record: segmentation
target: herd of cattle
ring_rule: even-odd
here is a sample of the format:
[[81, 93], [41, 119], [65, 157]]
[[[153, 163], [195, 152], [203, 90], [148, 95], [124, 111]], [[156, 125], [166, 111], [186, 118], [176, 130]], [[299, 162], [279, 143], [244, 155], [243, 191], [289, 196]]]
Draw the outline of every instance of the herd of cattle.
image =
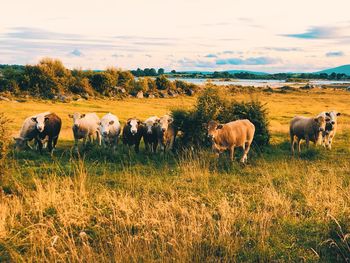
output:
[[[130, 146], [134, 146], [135, 151], [139, 152], [140, 140], [144, 140], [146, 151], [156, 153], [158, 146], [162, 152], [172, 150], [178, 130], [173, 123], [173, 119], [170, 115], [165, 115], [159, 118], [155, 116], [150, 117], [143, 122], [136, 118], [129, 118], [122, 129], [118, 117], [110, 113], [107, 114], [100, 119], [96, 113], [89, 113], [85, 114], [75, 113], [68, 116], [73, 119], [73, 124], [72, 129], [75, 141], [74, 145], [76, 150], [78, 150], [78, 141], [82, 139], [84, 146], [87, 141], [96, 142], [115, 151], [122, 130], [122, 138], [123, 144]], [[235, 147], [242, 147], [244, 152], [240, 162], [246, 162], [248, 153], [255, 134], [255, 125], [248, 120], [244, 119], [222, 124], [212, 120], [206, 126], [208, 137], [212, 142], [212, 149], [218, 155], [223, 151], [228, 150], [230, 154], [230, 159], [233, 160]], [[316, 144], [321, 144], [331, 150], [332, 141], [336, 133], [337, 125], [337, 117], [341, 114], [335, 111], [321, 113], [316, 117], [312, 118], [300, 116], [294, 117], [290, 123], [290, 130], [291, 150], [294, 155], [295, 144], [298, 144], [298, 151], [300, 154], [300, 148], [301, 140], [305, 140], [308, 148], [310, 140]], [[14, 138], [16, 149], [33, 148], [27, 143], [34, 140], [37, 148], [41, 154], [43, 148], [46, 146], [51, 154], [56, 146], [61, 129], [62, 123], [61, 118], [54, 113], [49, 112], [45, 112], [26, 118], [21, 129], [19, 137]]]

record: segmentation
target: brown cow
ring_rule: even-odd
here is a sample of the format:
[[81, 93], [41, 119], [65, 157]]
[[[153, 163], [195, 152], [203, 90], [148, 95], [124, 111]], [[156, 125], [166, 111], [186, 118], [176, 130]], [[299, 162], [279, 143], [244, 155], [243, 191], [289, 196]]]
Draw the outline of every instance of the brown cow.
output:
[[164, 153], [169, 150], [173, 150], [174, 141], [177, 134], [177, 130], [175, 128], [173, 124], [173, 118], [168, 115], [163, 115], [158, 121], [158, 125], [156, 131], [157, 132], [158, 144], [159, 144], [161, 149]]
[[60, 118], [55, 113], [51, 113], [47, 115], [46, 115], [41, 118], [37, 117], [32, 117], [32, 121], [36, 123], [36, 129], [38, 133], [35, 139], [38, 146], [39, 152], [42, 153], [43, 146], [43, 142], [42, 141], [47, 138], [48, 142], [48, 146], [47, 146], [50, 153], [52, 153], [57, 143], [61, 128], [62, 124], [62, 122]]
[[298, 152], [301, 153], [301, 149], [300, 145], [303, 138], [306, 142], [306, 147], [309, 148], [309, 142], [312, 141], [316, 145], [322, 137], [322, 132], [325, 132], [326, 120], [324, 116], [319, 116], [314, 118], [310, 118], [301, 116], [296, 116], [291, 120], [290, 125], [290, 133], [291, 151], [294, 155], [294, 146], [296, 142], [298, 145]]
[[212, 141], [212, 149], [216, 152], [217, 156], [222, 152], [229, 149], [230, 157], [231, 161], [233, 161], [234, 155], [234, 151], [235, 147], [243, 147], [244, 153], [240, 161], [244, 164], [247, 160], [247, 155], [250, 149], [251, 144], [253, 140], [255, 131], [255, 127], [249, 120], [245, 119], [231, 122], [224, 124], [220, 124], [213, 120], [208, 123], [208, 136]]

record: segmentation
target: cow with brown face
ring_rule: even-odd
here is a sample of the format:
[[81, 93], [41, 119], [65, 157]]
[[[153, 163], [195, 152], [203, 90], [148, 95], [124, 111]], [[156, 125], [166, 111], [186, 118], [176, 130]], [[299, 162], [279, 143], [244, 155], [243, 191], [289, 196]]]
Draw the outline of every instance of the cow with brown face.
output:
[[291, 120], [290, 125], [290, 134], [291, 150], [294, 155], [294, 145], [297, 144], [299, 154], [301, 151], [301, 140], [305, 140], [307, 149], [309, 146], [309, 141], [313, 142], [316, 146], [322, 139], [322, 134], [325, 130], [326, 124], [326, 118], [323, 116], [318, 116], [314, 118], [310, 118], [301, 116], [296, 116]]
[[156, 131], [157, 131], [158, 144], [160, 145], [161, 150], [165, 153], [166, 151], [173, 150], [174, 141], [177, 134], [177, 130], [175, 128], [173, 124], [173, 118], [168, 115], [164, 115], [159, 119]]
[[123, 128], [122, 140], [124, 145], [133, 146], [135, 147], [135, 152], [138, 153], [139, 151], [139, 147], [141, 139], [144, 133], [144, 128], [140, 120], [134, 117], [127, 120], [127, 122]]
[[37, 134], [35, 138], [40, 153], [42, 153], [43, 145], [43, 140], [47, 140], [47, 146], [50, 153], [52, 153], [57, 143], [61, 128], [62, 124], [62, 122], [60, 118], [55, 113], [51, 113], [47, 115], [40, 115], [32, 118], [32, 121], [36, 123], [36, 126]]
[[215, 153], [219, 156], [219, 154], [226, 150], [229, 150], [230, 156], [231, 161], [233, 161], [234, 155], [234, 151], [236, 147], [243, 147], [244, 152], [240, 162], [245, 163], [247, 160], [247, 155], [250, 149], [251, 144], [253, 140], [255, 131], [255, 127], [249, 120], [245, 119], [231, 122], [224, 124], [220, 124], [213, 120], [209, 122], [207, 126], [209, 139], [212, 141], [212, 148]]
[[37, 124], [35, 120], [36, 119], [42, 120], [47, 115], [51, 113], [49, 112], [45, 112], [26, 118], [21, 128], [20, 133], [18, 137], [14, 137], [15, 143], [15, 149], [18, 150], [24, 150], [28, 148], [32, 149], [32, 148], [28, 143], [35, 139], [37, 136], [38, 132], [37, 127], [36, 129]]

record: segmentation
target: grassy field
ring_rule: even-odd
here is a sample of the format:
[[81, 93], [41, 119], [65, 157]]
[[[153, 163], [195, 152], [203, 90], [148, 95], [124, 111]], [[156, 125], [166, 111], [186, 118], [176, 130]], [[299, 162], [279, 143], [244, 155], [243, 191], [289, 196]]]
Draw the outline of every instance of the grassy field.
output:
[[[146, 155], [142, 144], [140, 155], [121, 146], [115, 154], [90, 145], [79, 159], [72, 154], [73, 138], [68, 114], [77, 111], [84, 113], [95, 112], [101, 117], [108, 112], [114, 113], [124, 122], [127, 118], [135, 116], [144, 119], [152, 115], [162, 115], [174, 108], [190, 108], [197, 102], [195, 97], [185, 97], [169, 99], [129, 99], [121, 101], [97, 100], [67, 103], [55, 103], [48, 101], [0, 102], [0, 108], [12, 121], [9, 126], [12, 135], [16, 136], [26, 116], [45, 111], [56, 112], [63, 119], [63, 129], [54, 158], [45, 153], [43, 157], [32, 151], [10, 154], [5, 176], [2, 180], [3, 191], [0, 196], [0, 261], [123, 262], [175, 261], [180, 262], [247, 262], [342, 262], [350, 258], [349, 243], [347, 233], [350, 233], [350, 124], [349, 91], [315, 89], [311, 91], [269, 94], [261, 92], [228, 94], [232, 99], [241, 100], [259, 99], [268, 105], [272, 136], [271, 146], [262, 153], [250, 152], [249, 164], [243, 167], [238, 162], [230, 163], [226, 154], [217, 161], [209, 151], [187, 152], [177, 155]], [[335, 109], [343, 114], [339, 119], [339, 129], [331, 151], [313, 147], [299, 157], [291, 158], [289, 150], [288, 123], [294, 115], [313, 116], [327, 109]], [[235, 157], [241, 154], [238, 150]]]

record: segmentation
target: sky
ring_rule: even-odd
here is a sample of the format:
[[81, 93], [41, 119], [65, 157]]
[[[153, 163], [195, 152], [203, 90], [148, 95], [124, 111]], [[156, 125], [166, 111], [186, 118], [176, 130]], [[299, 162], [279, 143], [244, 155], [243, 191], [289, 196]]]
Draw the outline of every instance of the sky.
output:
[[150, 67], [181, 71], [189, 70], [216, 71], [236, 69], [269, 72], [312, 72], [350, 63], [350, 0], [335, 0], [331, 1], [313, 0], [220, 0], [213, 1], [201, 0], [124, 0], [101, 0], [97, 1], [67, 0], [54, 1], [46, 0], [12, 0], [1, 3], [0, 30], [0, 64], [35, 64], [43, 57], [59, 58], [67, 68], [102, 69], [111, 66], [124, 69], [133, 69]]

